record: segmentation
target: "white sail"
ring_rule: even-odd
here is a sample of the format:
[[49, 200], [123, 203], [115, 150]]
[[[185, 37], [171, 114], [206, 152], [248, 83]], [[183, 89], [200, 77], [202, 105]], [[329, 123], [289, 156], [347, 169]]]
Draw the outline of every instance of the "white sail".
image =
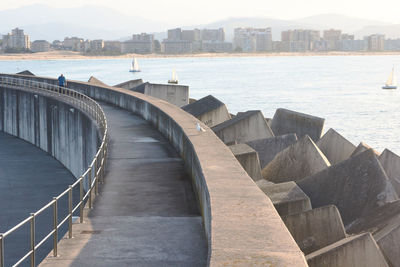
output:
[[395, 79], [394, 72], [394, 68], [393, 68], [391, 73], [390, 74], [388, 79], [387, 80], [385, 85], [388, 86], [392, 86], [397, 84], [396, 77]]
[[173, 69], [172, 72], [172, 76], [170, 80], [167, 82], [170, 83], [177, 84], [178, 82], [178, 77], [175, 71], [175, 69]]
[[132, 62], [131, 70], [133, 71], [137, 71], [141, 70], [139, 68], [138, 62], [136, 58], [134, 58]]

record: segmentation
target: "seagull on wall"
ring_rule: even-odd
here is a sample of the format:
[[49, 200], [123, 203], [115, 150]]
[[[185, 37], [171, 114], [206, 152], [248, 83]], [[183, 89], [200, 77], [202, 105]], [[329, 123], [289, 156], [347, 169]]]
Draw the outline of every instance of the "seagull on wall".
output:
[[206, 130], [201, 127], [198, 121], [196, 124], [196, 127], [197, 131], [201, 132], [205, 132]]

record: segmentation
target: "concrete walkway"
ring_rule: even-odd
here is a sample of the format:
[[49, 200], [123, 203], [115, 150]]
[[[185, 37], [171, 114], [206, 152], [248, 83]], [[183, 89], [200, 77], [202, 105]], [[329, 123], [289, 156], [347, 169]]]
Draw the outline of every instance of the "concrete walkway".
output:
[[[5, 232], [19, 223], [28, 217], [30, 213], [35, 212], [52, 200], [53, 197], [63, 192], [71, 184], [75, 181], [74, 176], [57, 160], [45, 152], [31, 144], [13, 136], [0, 132], [0, 232]], [[5, 266], [10, 266], [14, 264], [28, 252], [30, 248], [29, 224], [12, 234], [5, 239]], [[49, 212], [45, 212], [36, 219], [36, 240], [39, 241], [50, 232], [53, 219], [52, 214], [52, 209], [50, 208]], [[37, 250], [37, 262], [40, 262], [52, 249], [52, 245], [51, 240]], [[67, 203], [66, 199], [61, 199], [59, 203], [59, 216], [65, 216], [67, 211]], [[79, 200], [79, 191], [74, 192], [74, 199]], [[62, 235], [66, 233], [66, 227], [61, 227], [60, 234]], [[23, 265], [28, 265], [29, 259]]]
[[55, 258], [50, 256], [43, 261], [41, 266], [205, 266], [207, 261], [207, 246], [198, 206], [190, 181], [183, 168], [183, 161], [164, 137], [144, 120], [127, 111], [116, 108], [108, 105], [102, 104], [108, 120], [110, 132], [110, 142], [106, 178], [106, 182], [101, 187], [100, 197], [96, 198], [93, 210], [89, 212], [84, 223], [74, 225], [73, 239], [63, 239], [59, 245], [59, 257]]

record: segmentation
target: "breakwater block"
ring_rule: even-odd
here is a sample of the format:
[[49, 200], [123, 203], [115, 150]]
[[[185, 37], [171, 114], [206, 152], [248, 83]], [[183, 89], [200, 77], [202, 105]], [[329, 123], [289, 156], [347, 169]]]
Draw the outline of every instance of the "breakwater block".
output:
[[91, 76], [88, 81], [88, 83], [90, 83], [94, 85], [101, 86], [109, 86], [93, 76]]
[[400, 157], [391, 151], [387, 149], [386, 148], [378, 158], [389, 179], [393, 186], [396, 191], [397, 195], [400, 196]]
[[198, 100], [193, 103], [183, 106], [182, 109], [189, 113], [201, 121], [209, 127], [219, 124], [232, 118], [229, 113], [225, 104], [216, 98], [211, 95], [205, 97]]
[[346, 238], [346, 234], [343, 223], [341, 219], [340, 214], [336, 207], [332, 205], [329, 205], [300, 213], [282, 217], [285, 224], [302, 251], [307, 255], [317, 250], [327, 246], [340, 240]]
[[375, 241], [372, 237], [370, 233], [365, 233], [363, 234], [349, 237], [316, 251], [306, 256], [307, 262], [310, 267], [352, 267], [389, 267], [385, 259]]
[[280, 183], [290, 181], [297, 181], [320, 171], [330, 166], [330, 164], [328, 160], [318, 148], [308, 135], [307, 135], [277, 154], [274, 159], [265, 166], [262, 170], [263, 177], [268, 180], [275, 183]]
[[263, 168], [270, 162], [272, 161], [277, 154], [289, 146], [297, 141], [297, 138], [295, 134], [289, 134], [269, 138], [254, 140], [246, 143], [251, 147], [256, 151], [257, 151], [260, 162], [260, 167]]
[[237, 116], [229, 120], [212, 127], [212, 129], [219, 138], [226, 144], [241, 143], [245, 143], [249, 141], [266, 138], [273, 137], [274, 135], [271, 129], [267, 124], [265, 120], [261, 111], [257, 110], [250, 111], [244, 112]]
[[133, 79], [135, 80], [131, 80], [115, 85], [114, 86], [114, 87], [121, 88], [129, 90], [131, 90], [137, 87], [142, 84], [143, 84], [143, 80], [141, 79]]
[[349, 158], [353, 152], [356, 148], [356, 146], [346, 139], [332, 128], [330, 128], [323, 136], [323, 137], [315, 143], [328, 159], [332, 165], [340, 162]]
[[313, 141], [317, 141], [321, 136], [324, 124], [325, 119], [317, 117], [302, 113], [280, 108], [281, 109], [277, 109], [272, 120], [271, 128], [276, 136], [291, 133], [295, 133], [299, 139], [307, 135], [311, 137]]
[[351, 155], [352, 156], [354, 156], [369, 149], [372, 149], [376, 155], [377, 156], [378, 156], [381, 154], [374, 149], [365, 143], [364, 142], [360, 142], [360, 143], [356, 148]]
[[161, 84], [155, 84], [147, 82], [135, 87], [129, 90], [158, 98], [180, 107], [184, 106], [189, 104], [189, 87], [183, 85]]
[[311, 210], [311, 204], [310, 200], [306, 194], [297, 186], [295, 182], [289, 182], [271, 185], [263, 183], [263, 180], [255, 182], [259, 187], [271, 200], [274, 205], [280, 216], [284, 216], [301, 212]]
[[21, 75], [34, 76], [35, 76], [32, 72], [28, 70], [26, 70], [22, 71], [15, 74]]
[[249, 146], [245, 144], [239, 144], [230, 146], [229, 147], [236, 158], [251, 178], [255, 181], [262, 179], [260, 165], [258, 155], [256, 151]]
[[397, 199], [397, 196], [376, 156], [373, 151], [370, 149], [333, 166], [331, 166], [311, 176], [296, 182], [298, 185], [309, 197], [314, 208], [332, 204], [337, 206], [340, 212], [343, 222], [346, 225], [361, 217], [369, 211]]

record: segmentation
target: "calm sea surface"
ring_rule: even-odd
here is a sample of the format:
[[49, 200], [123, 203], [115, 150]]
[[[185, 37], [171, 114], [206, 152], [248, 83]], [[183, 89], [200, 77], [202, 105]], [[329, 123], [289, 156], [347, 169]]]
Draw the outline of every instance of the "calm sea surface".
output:
[[190, 97], [199, 98], [212, 94], [225, 103], [231, 113], [253, 109], [259, 109], [268, 117], [272, 117], [276, 109], [281, 107], [325, 118], [325, 131], [332, 127], [356, 145], [362, 140], [381, 151], [386, 147], [400, 155], [400, 90], [382, 90], [381, 87], [387, 79], [393, 65], [400, 70], [400, 56], [323, 56], [319, 57], [259, 57], [237, 58], [168, 58], [138, 59], [142, 72], [138, 73], [128, 73], [131, 59], [85, 60], [8, 61], [0, 61], [0, 73], [14, 73], [27, 69], [37, 75], [55, 77], [62, 73], [69, 79], [86, 81], [92, 75], [111, 86], [127, 80], [139, 78], [156, 83], [164, 83], [170, 78], [172, 69], [176, 69], [181, 84], [190, 85]]

